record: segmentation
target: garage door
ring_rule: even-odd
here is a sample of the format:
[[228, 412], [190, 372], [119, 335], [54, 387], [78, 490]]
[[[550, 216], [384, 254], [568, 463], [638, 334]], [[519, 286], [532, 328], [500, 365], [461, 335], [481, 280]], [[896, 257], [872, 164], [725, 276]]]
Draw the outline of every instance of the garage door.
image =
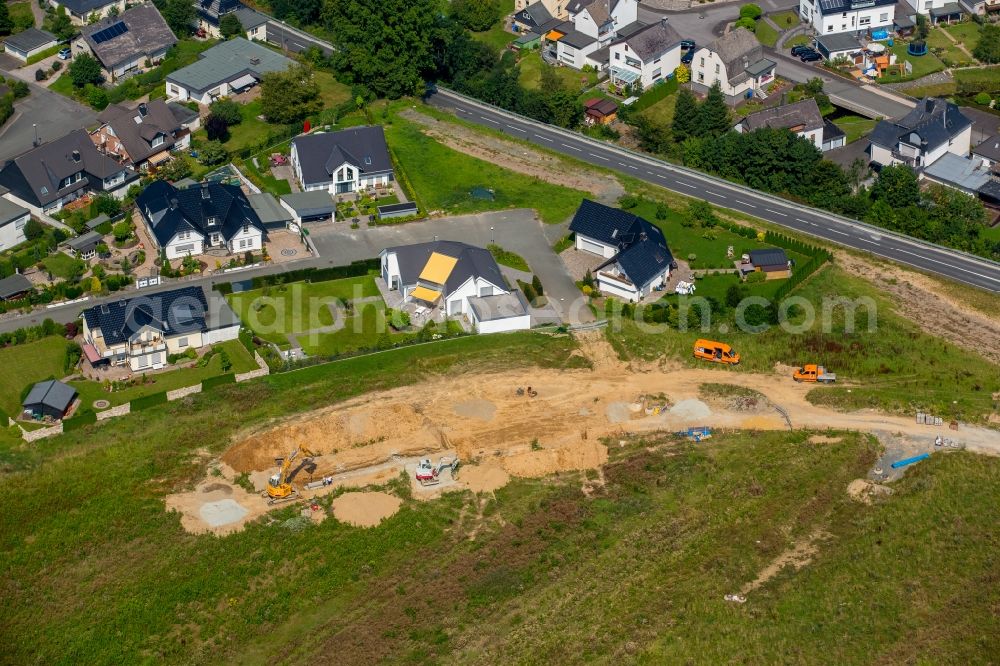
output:
[[581, 243], [581, 249], [603, 256], [604, 249], [601, 245], [585, 239], [580, 239]]

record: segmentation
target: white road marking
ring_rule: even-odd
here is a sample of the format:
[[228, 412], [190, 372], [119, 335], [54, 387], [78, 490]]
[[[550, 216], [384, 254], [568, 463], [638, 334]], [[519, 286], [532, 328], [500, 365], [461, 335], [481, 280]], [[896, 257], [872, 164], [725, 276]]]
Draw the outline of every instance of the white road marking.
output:
[[850, 235], [845, 232], [832, 228], [828, 228], [827, 230], [831, 232], [846, 236]]
[[739, 200], [734, 199], [734, 202], [738, 204], [744, 205], [752, 208], [756, 208], [756, 206], [747, 202], [746, 202]]
[[646, 173], [653, 176], [657, 176], [660, 174], [654, 173], [656, 172], [648, 171], [647, 169]]
[[551, 142], [554, 140], [544, 135], [538, 135], [538, 138]]
[[776, 215], [787, 216], [787, 214], [786, 213], [767, 208], [766, 211]]
[[581, 150], [580, 149], [576, 147], [569, 144], [563, 143], [560, 144], [565, 147], [579, 152]]
[[677, 184], [686, 187], [693, 189], [697, 189], [698, 188], [694, 185], [680, 181], [678, 181]]

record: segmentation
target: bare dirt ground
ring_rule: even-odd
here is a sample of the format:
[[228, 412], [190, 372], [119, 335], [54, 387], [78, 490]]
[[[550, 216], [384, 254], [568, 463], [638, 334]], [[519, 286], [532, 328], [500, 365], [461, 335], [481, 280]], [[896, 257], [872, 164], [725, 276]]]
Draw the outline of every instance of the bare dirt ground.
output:
[[[786, 375], [732, 373], [713, 368], [683, 369], [622, 365], [600, 332], [579, 336], [583, 351], [594, 363], [594, 370], [522, 370], [439, 377], [420, 384], [364, 395], [334, 406], [289, 418], [243, 435], [221, 458], [232, 474], [247, 473], [259, 491], [276, 468], [275, 460], [304, 445], [316, 454], [310, 478], [300, 471], [292, 480], [300, 485], [312, 478], [333, 475], [335, 484], [315, 492], [319, 494], [344, 485], [381, 484], [405, 471], [412, 481], [413, 466], [420, 457], [458, 456], [463, 463], [455, 480], [442, 472], [443, 484], [429, 489], [414, 485], [415, 493], [429, 497], [451, 488], [487, 492], [501, 487], [511, 477], [539, 477], [558, 472], [599, 469], [608, 459], [604, 438], [618, 439], [630, 433], [677, 431], [696, 426], [737, 429], [780, 430], [789, 427], [777, 413], [699, 400], [703, 383], [724, 383], [757, 390], [771, 404], [786, 408], [795, 428], [819, 430], [836, 429], [886, 433], [908, 443], [907, 450], [934, 451], [933, 439], [941, 429], [914, 423], [913, 419], [886, 415], [872, 410], [843, 413], [809, 403], [805, 395], [815, 387], [789, 381]], [[1000, 432], [964, 425], [951, 435], [972, 451], [1000, 456]], [[203, 528], [202, 505], [221, 499], [203, 489], [199, 496], [182, 503], [175, 495], [167, 504], [184, 512], [183, 525]], [[230, 497], [248, 509], [239, 526], [268, 509], [260, 497], [233, 488]], [[517, 388], [531, 385], [538, 396], [516, 395]]]
[[546, 182], [589, 192], [603, 203], [614, 204], [625, 192], [624, 187], [613, 176], [573, 167], [563, 160], [520, 144], [470, 129], [456, 123], [441, 121], [412, 109], [406, 109], [399, 114], [424, 128], [424, 133], [450, 148], [515, 172], [538, 178]]
[[926, 332], [945, 339], [958, 346], [979, 354], [995, 363], [1000, 363], [1000, 319], [996, 310], [993, 317], [953, 297], [939, 281], [915, 271], [906, 270], [892, 265], [876, 262], [845, 251], [837, 251], [835, 255], [835, 262], [850, 273], [866, 279], [887, 295], [899, 306], [901, 314], [915, 323]]
[[371, 527], [376, 526], [383, 520], [395, 514], [399, 509], [402, 503], [401, 499], [395, 496], [380, 492], [348, 492], [334, 499], [332, 503], [333, 514], [339, 520], [359, 527]]
[[889, 486], [882, 485], [866, 479], [856, 479], [848, 485], [847, 492], [850, 497], [856, 501], [867, 504], [871, 504], [875, 496], [886, 496], [892, 494], [892, 490]]
[[827, 536], [822, 531], [816, 531], [796, 543], [789, 549], [785, 551], [760, 571], [756, 579], [744, 586], [740, 594], [745, 595], [759, 588], [777, 575], [785, 567], [791, 566], [798, 570], [808, 564], [819, 550], [819, 542]]

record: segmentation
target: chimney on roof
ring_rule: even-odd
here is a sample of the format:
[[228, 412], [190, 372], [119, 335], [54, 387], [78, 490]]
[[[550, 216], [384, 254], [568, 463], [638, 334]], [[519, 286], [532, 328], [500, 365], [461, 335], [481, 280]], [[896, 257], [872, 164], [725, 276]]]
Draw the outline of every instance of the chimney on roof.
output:
[[138, 107], [139, 112], [140, 116], [144, 117], [148, 114], [148, 109], [146, 103], [140, 103]]

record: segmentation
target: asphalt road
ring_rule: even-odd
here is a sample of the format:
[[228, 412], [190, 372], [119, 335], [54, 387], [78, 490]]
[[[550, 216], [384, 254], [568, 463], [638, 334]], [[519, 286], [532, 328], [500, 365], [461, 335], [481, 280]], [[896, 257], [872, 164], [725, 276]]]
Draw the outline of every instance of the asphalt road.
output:
[[15, 104], [15, 114], [0, 130], [0, 162], [16, 156], [32, 148], [34, 135], [33, 124], [37, 124], [38, 137], [42, 142], [54, 140], [74, 130], [91, 125], [96, 122], [97, 117], [95, 112], [62, 95], [48, 90], [31, 82], [29, 84], [31, 91], [30, 95]]
[[775, 196], [746, 189], [706, 175], [691, 172], [650, 157], [638, 155], [609, 144], [516, 116], [440, 89], [428, 99], [429, 104], [453, 111], [465, 120], [491, 128], [597, 166], [608, 168], [685, 195], [702, 198], [711, 203], [743, 212], [796, 231], [859, 250], [934, 274], [995, 292], [1000, 292], [1000, 264], [905, 237], [889, 234], [875, 228], [779, 199]]

